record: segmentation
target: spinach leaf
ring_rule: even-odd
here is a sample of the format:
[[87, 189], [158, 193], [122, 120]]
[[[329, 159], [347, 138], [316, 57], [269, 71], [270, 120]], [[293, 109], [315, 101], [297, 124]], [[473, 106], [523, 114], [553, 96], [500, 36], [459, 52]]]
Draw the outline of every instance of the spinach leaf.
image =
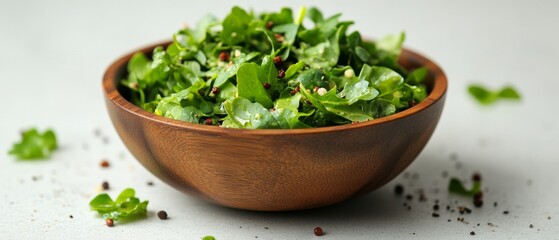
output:
[[476, 194], [481, 191], [481, 182], [479, 181], [474, 181], [474, 182], [471, 190], [466, 189], [460, 180], [456, 178], [451, 178], [449, 184], [448, 188], [449, 192], [455, 193], [466, 196], [472, 196]]
[[247, 33], [249, 24], [253, 18], [244, 11], [244, 10], [238, 7], [234, 7], [231, 12], [223, 21], [222, 26], [223, 24], [223, 29], [221, 32], [220, 36], [223, 42], [229, 46], [233, 46], [246, 40], [247, 38]]
[[240, 66], [237, 73], [237, 80], [238, 96], [245, 98], [253, 102], [258, 102], [263, 106], [267, 108], [271, 108], [273, 106], [273, 102], [260, 81], [258, 76], [259, 66], [254, 63], [245, 63]]
[[243, 128], [251, 129], [264, 128], [278, 128], [279, 125], [267, 108], [263, 107], [260, 103], [256, 102], [252, 102], [247, 99], [239, 97], [225, 101], [225, 109], [230, 119], [234, 124]]

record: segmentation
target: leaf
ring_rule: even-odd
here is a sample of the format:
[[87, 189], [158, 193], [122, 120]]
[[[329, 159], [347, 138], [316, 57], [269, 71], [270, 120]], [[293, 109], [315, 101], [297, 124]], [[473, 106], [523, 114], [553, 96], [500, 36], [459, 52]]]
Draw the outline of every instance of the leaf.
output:
[[363, 100], [367, 101], [375, 98], [379, 95], [379, 91], [372, 87], [369, 87], [369, 82], [365, 80], [361, 80], [349, 83], [346, 83], [343, 89], [338, 96], [344, 97], [349, 101], [348, 104], [353, 104], [359, 100]]
[[327, 104], [323, 104], [327, 111], [331, 112], [337, 115], [347, 119], [353, 122], [354, 121], [360, 122], [374, 119], [373, 117], [365, 112], [354, 106], [329, 104], [325, 103]]
[[263, 83], [266, 82], [272, 85], [272, 86], [276, 85], [278, 72], [271, 56], [268, 55], [263, 57], [262, 63], [258, 70], [258, 78], [262, 84]]
[[293, 76], [298, 72], [303, 69], [303, 68], [305, 65], [304, 61], [298, 61], [297, 63], [290, 65], [286, 71], [284, 79], [289, 79]]
[[423, 84], [424, 80], [428, 73], [428, 69], [425, 67], [421, 67], [416, 69], [409, 74], [408, 75], [405, 80], [405, 83], [413, 85]]
[[147, 213], [147, 206], [149, 202], [145, 201], [141, 202], [138, 198], [135, 197], [135, 193], [134, 189], [128, 188], [121, 192], [115, 201], [112, 200], [109, 195], [105, 193], [97, 195], [95, 198], [90, 201], [89, 205], [92, 211], [97, 211], [104, 219], [112, 219], [116, 221], [121, 220], [133, 220], [140, 217], [145, 217]]
[[273, 104], [268, 94], [264, 88], [259, 80], [258, 76], [258, 72], [259, 68], [257, 64], [253, 63], [245, 63], [238, 68], [237, 75], [237, 80], [238, 96], [245, 98], [253, 102], [257, 102], [261, 104], [267, 108], [272, 108]]
[[402, 32], [402, 33], [396, 36], [394, 35], [388, 35], [380, 39], [376, 44], [377, 49], [383, 51], [388, 55], [386, 56], [394, 59], [397, 59], [399, 56], [402, 50], [403, 43], [405, 39], [405, 33]]
[[221, 70], [218, 75], [214, 83], [215, 88], [216, 87], [220, 87], [230, 78], [236, 75], [238, 69], [240, 65], [254, 58], [260, 54], [257, 52], [253, 52], [248, 54], [243, 54], [238, 58], [234, 60], [232, 65]]
[[223, 21], [222, 26], [223, 24], [223, 29], [221, 32], [220, 36], [222, 40], [225, 44], [229, 46], [233, 46], [245, 40], [247, 36], [246, 37], [246, 32], [249, 24], [252, 18], [242, 9], [238, 7], [234, 7], [231, 12]]
[[257, 102], [253, 103], [247, 99], [240, 97], [239, 97], [225, 101], [225, 108], [230, 120], [238, 126], [249, 129], [266, 128], [278, 128], [279, 126], [277, 122], [268, 110], [268, 109], [263, 107], [262, 105]]
[[324, 21], [323, 16], [320, 10], [315, 7], [308, 8], [307, 15], [315, 24], [320, 23]]
[[304, 45], [299, 49], [294, 50], [298, 58], [303, 61], [307, 64], [312, 68], [320, 69], [321, 68], [331, 68], [337, 64], [340, 53], [339, 42], [339, 38], [345, 28], [340, 27], [335, 34], [326, 41], [311, 47], [305, 47]]
[[456, 178], [451, 178], [449, 184], [448, 188], [449, 192], [454, 193], [455, 193], [466, 196], [472, 196], [480, 192], [481, 188], [481, 182], [479, 181], [474, 181], [473, 185], [471, 190], [466, 189], [460, 180]]
[[359, 75], [359, 80], [366, 80], [370, 82], [372, 87], [376, 89], [380, 92], [379, 97], [390, 94], [399, 89], [403, 86], [404, 82], [403, 77], [399, 74], [393, 70], [385, 67], [371, 66], [364, 64], [362, 69]]
[[319, 69], [309, 69], [300, 73], [295, 80], [308, 89], [312, 89], [316, 86], [320, 87], [329, 88], [328, 79], [327, 75], [325, 74], [323, 70]]
[[54, 150], [58, 149], [57, 139], [55, 134], [53, 130], [49, 129], [42, 134], [38, 132], [36, 128], [32, 128], [27, 130], [22, 133], [22, 138], [20, 142], [14, 144], [9, 152], [9, 154], [15, 155], [18, 159], [23, 160], [32, 160], [48, 158]]
[[486, 105], [490, 105], [496, 102], [500, 99], [520, 100], [521, 98], [517, 91], [513, 87], [509, 86], [504, 87], [500, 90], [494, 91], [489, 90], [483, 86], [474, 84], [471, 84], [468, 88], [468, 92], [481, 104]]

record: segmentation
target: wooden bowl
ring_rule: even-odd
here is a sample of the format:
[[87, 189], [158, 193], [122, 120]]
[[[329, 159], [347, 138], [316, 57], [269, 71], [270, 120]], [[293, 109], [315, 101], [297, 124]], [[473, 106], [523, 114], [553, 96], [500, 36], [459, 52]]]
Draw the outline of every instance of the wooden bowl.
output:
[[127, 101], [119, 90], [119, 81], [125, 77], [127, 64], [134, 52], [141, 51], [149, 55], [156, 46], [169, 44], [161, 43], [135, 51], [117, 60], [106, 71], [103, 80], [106, 105], [113, 124], [125, 145], [143, 166], [159, 178], [177, 189], [216, 204], [241, 209], [264, 211], [281, 211], [314, 208], [335, 204], [356, 196], [363, 195], [382, 186], [397, 176], [416, 158], [430, 138], [438, 122], [443, 108], [447, 86], [447, 79], [441, 68], [426, 58], [409, 50], [403, 50], [400, 61], [404, 67], [411, 69], [424, 66], [430, 70], [426, 81], [430, 93], [424, 101], [400, 113], [366, 122], [321, 128], [284, 130], [278, 129], [255, 130], [239, 129], [229, 129], [213, 126], [200, 125], [161, 117], [146, 111]]

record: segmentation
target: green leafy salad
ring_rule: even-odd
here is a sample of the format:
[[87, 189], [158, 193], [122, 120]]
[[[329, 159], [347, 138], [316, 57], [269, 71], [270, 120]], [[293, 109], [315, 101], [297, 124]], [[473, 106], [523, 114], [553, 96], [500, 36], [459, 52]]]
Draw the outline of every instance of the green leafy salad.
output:
[[385, 37], [375, 42], [364, 40], [359, 32], [347, 30], [354, 22], [341, 20], [339, 14], [327, 18], [316, 8], [302, 8], [295, 15], [290, 8], [284, 8], [277, 12], [257, 14], [236, 7], [221, 21], [211, 16], [201, 19], [194, 28], [185, 28], [175, 33], [171, 45], [157, 47], [149, 57], [141, 53], [135, 54], [128, 63], [128, 76], [121, 83], [131, 90], [127, 98], [136, 105], [148, 111], [165, 117], [188, 122], [233, 128], [262, 129], [278, 128], [287, 129], [331, 126], [371, 120], [402, 111], [424, 100], [428, 93], [423, 81], [427, 73], [427, 68], [419, 68], [409, 72], [397, 63], [404, 39], [404, 34]]

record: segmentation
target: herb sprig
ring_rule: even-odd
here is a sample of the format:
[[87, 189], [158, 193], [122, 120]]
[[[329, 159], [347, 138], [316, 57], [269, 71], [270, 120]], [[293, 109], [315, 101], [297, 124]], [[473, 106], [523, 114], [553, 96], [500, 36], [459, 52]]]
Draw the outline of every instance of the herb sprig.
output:
[[110, 219], [115, 221], [124, 220], [130, 220], [146, 216], [147, 210], [148, 201], [140, 201], [139, 198], [135, 197], [135, 190], [131, 188], [127, 188], [121, 192], [114, 202], [109, 195], [105, 193], [98, 195], [93, 199], [89, 203], [91, 210], [96, 211], [105, 219]]

